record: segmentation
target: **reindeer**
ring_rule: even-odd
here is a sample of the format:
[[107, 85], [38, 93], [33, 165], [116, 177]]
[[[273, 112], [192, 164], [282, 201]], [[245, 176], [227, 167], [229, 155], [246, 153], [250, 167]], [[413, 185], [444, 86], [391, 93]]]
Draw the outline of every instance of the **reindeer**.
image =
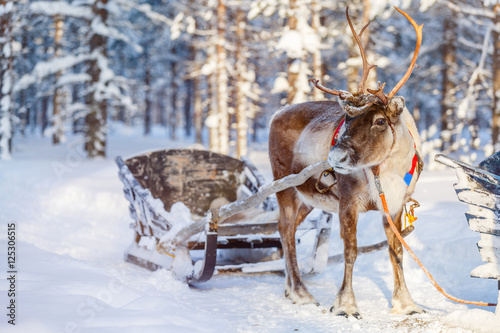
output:
[[326, 159], [333, 169], [328, 172], [334, 177], [324, 176], [328, 171], [309, 179], [303, 184], [277, 193], [280, 215], [278, 226], [286, 262], [285, 296], [297, 304], [317, 303], [308, 290], [300, 274], [296, 256], [295, 233], [297, 227], [314, 207], [339, 214], [341, 237], [344, 243], [344, 280], [330, 311], [340, 316], [360, 318], [352, 286], [353, 267], [358, 253], [356, 234], [359, 213], [375, 210], [382, 212], [384, 229], [388, 240], [390, 257], [394, 275], [394, 289], [392, 299], [392, 313], [411, 314], [424, 312], [414, 302], [407, 289], [403, 273], [403, 253], [401, 244], [389, 227], [374, 179], [378, 178], [387, 198], [389, 212], [396, 225], [400, 230], [403, 207], [413, 193], [422, 165], [419, 153], [421, 143], [414, 120], [405, 106], [404, 97], [394, 96], [410, 77], [418, 55], [422, 37], [422, 30], [408, 14], [396, 8], [413, 26], [417, 35], [417, 42], [412, 61], [405, 75], [388, 95], [383, 92], [385, 84], [379, 82], [377, 90], [365, 89], [365, 84], [370, 70], [376, 66], [368, 64], [360, 38], [367, 25], [357, 35], [346, 9], [347, 21], [358, 45], [363, 62], [363, 73], [356, 93], [325, 88], [317, 80], [311, 79], [316, 87], [338, 97], [338, 102], [330, 101], [307, 102], [286, 107], [274, 116], [270, 127], [269, 152], [274, 180], [299, 172], [307, 166]]

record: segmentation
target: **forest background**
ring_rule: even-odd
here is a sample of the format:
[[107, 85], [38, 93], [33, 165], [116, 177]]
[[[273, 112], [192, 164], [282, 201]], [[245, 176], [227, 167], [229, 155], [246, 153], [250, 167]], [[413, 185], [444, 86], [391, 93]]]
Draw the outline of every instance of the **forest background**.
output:
[[314, 76], [329, 88], [356, 91], [362, 65], [358, 48], [349, 29], [345, 16], [346, 6], [357, 30], [372, 20], [362, 39], [370, 62], [378, 67], [370, 75], [368, 86], [375, 88], [377, 81], [385, 82], [391, 88], [400, 80], [410, 63], [415, 45], [415, 32], [407, 20], [392, 8], [396, 5], [412, 16], [418, 24], [424, 24], [422, 48], [411, 78], [400, 91], [415, 119], [423, 140], [423, 155], [429, 162], [435, 152], [442, 152], [474, 163], [500, 149], [500, 4], [498, 0], [440, 0], [402, 1], [240, 0], [62, 0], [58, 1], [0, 0], [0, 159], [16, 158], [16, 139], [31, 136], [50, 136], [55, 146], [71, 135], [82, 136], [84, 154], [90, 158], [105, 157], [108, 132], [113, 124], [121, 123], [134, 128], [141, 127], [145, 136], [150, 135], [153, 126], [164, 127], [166, 140], [189, 138], [214, 151], [239, 157], [247, 155], [251, 142], [266, 142], [269, 121], [274, 113], [286, 105], [310, 100], [333, 99], [308, 84], [307, 80]]

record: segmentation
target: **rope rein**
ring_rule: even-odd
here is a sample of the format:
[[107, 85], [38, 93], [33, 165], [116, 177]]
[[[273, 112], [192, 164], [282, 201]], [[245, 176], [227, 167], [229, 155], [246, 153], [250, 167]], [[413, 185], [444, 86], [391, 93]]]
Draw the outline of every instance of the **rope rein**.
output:
[[399, 231], [396, 227], [390, 215], [386, 199], [380, 183], [379, 168], [377, 166], [372, 169], [374, 175], [375, 181], [376, 186], [380, 196], [385, 214], [391, 228], [398, 239], [413, 259], [420, 267], [426, 275], [434, 287], [442, 294], [446, 297], [451, 300], [459, 303], [475, 305], [482, 306], [497, 306], [497, 303], [488, 303], [482, 302], [468, 301], [461, 299], [455, 297], [445, 292], [438, 284], [433, 277], [404, 240]]
[[[497, 303], [492, 303], [469, 301], [457, 298], [445, 292], [440, 286], [404, 240], [400, 232], [394, 223], [390, 215], [385, 195], [382, 189], [380, 178], [380, 169], [378, 164], [372, 168], [375, 185], [379, 193], [380, 198], [382, 202], [383, 208], [390, 227], [400, 242], [405, 248], [409, 254], [420, 267], [426, 275], [434, 287], [442, 294], [449, 299], [459, 303], [483, 306], [497, 306]], [[333, 167], [331, 169], [323, 171], [320, 175], [316, 183], [316, 188], [320, 193], [324, 193], [331, 189], [337, 182]], [[423, 166], [421, 160], [415, 145], [415, 154], [412, 160], [412, 165], [410, 171], [405, 175], [404, 180], [407, 186], [409, 187], [416, 169], [419, 174]], [[411, 227], [413, 227], [413, 222], [417, 219], [414, 215], [414, 209], [420, 206], [416, 200], [410, 198], [408, 202], [412, 202], [408, 212], [406, 208], [406, 204], [404, 205], [405, 215], [405, 228], [408, 221]], [[330, 173], [334, 178], [334, 183], [322, 189], [319, 186], [322, 177], [329, 175]], [[332, 147], [336, 145], [340, 129], [345, 122], [345, 118], [343, 118], [337, 127], [333, 136], [331, 145]], [[393, 142], [391, 148], [391, 152], [396, 142], [396, 138], [394, 125], [386, 115], [393, 137]], [[413, 137], [410, 130], [410, 135]]]

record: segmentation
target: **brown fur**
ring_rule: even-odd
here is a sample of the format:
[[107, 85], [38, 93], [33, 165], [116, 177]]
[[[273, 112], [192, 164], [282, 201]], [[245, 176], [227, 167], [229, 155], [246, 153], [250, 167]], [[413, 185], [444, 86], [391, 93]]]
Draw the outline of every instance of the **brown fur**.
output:
[[[306, 166], [328, 158], [336, 170], [337, 184], [324, 194], [320, 194], [314, 187], [318, 177], [313, 177], [300, 186], [276, 193], [280, 209], [279, 229], [282, 241], [286, 263], [286, 277], [285, 295], [295, 303], [317, 303], [309, 292], [300, 274], [297, 262], [295, 244], [295, 234], [297, 227], [314, 207], [333, 212], [338, 212], [340, 221], [340, 234], [344, 242], [344, 252], [345, 264], [344, 279], [332, 309], [339, 315], [360, 317], [356, 304], [352, 287], [352, 273], [358, 250], [356, 235], [358, 214], [370, 210], [381, 210], [370, 181], [373, 177], [370, 166], [380, 165], [383, 183], [394, 184], [394, 188], [406, 192], [391, 213], [400, 228], [402, 205], [406, 196], [414, 190], [414, 180], [408, 190], [401, 185], [402, 178], [406, 172], [408, 156], [413, 150], [413, 141], [409, 138], [407, 125], [409, 113], [404, 115], [405, 120], [401, 121], [403, 109], [393, 110], [377, 102], [365, 112], [355, 117], [348, 117], [337, 102], [324, 101], [304, 103], [290, 106], [276, 114], [271, 125], [269, 143], [269, 153], [274, 179], [279, 179], [302, 170]], [[384, 225], [390, 247], [390, 257], [394, 272], [393, 311], [403, 313], [412, 313], [421, 311], [413, 302], [405, 284], [402, 265], [402, 248], [384, 219]], [[335, 146], [331, 149], [330, 145], [333, 134], [344, 115], [346, 116], [345, 131]], [[393, 131], [388, 120], [395, 120]], [[402, 166], [395, 166], [398, 162]]]

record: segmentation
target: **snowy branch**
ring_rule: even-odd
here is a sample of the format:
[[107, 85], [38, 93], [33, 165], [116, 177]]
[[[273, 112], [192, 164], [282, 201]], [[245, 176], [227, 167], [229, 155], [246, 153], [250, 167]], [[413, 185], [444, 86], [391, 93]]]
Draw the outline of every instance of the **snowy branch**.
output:
[[135, 6], [134, 9], [138, 11], [154, 22], [157, 23], [164, 23], [169, 26], [173, 25], [173, 21], [169, 18], [159, 13], [152, 10], [150, 5], [148, 4], [143, 4], [141, 5]]
[[458, 5], [450, 1], [446, 0], [447, 1], [440, 1], [440, 2], [445, 4], [447, 7], [456, 12], [464, 14], [469, 15], [487, 18], [490, 19], [494, 19], [495, 15], [491, 9], [474, 7], [469, 6], [464, 4]]
[[28, 74], [23, 75], [18, 81], [14, 87], [14, 92], [17, 92], [26, 89], [32, 85], [39, 82], [46, 77], [55, 73], [69, 69], [78, 64], [91, 59], [93, 57], [88, 54], [82, 54], [78, 55], [67, 55], [69, 56], [55, 58], [45, 62], [41, 62], [37, 63], [32, 72]]
[[49, 16], [53, 16], [60, 15], [70, 17], [80, 18], [88, 20], [91, 20], [93, 16], [91, 8], [86, 6], [75, 6], [68, 3], [64, 1], [39, 1], [31, 4], [30, 8], [33, 13], [43, 15]]
[[123, 34], [116, 29], [110, 26], [103, 23], [99, 16], [92, 21], [91, 26], [92, 31], [96, 34], [117, 40], [120, 40], [130, 45], [138, 52], [142, 52], [142, 47], [136, 43], [132, 41], [129, 37]]

